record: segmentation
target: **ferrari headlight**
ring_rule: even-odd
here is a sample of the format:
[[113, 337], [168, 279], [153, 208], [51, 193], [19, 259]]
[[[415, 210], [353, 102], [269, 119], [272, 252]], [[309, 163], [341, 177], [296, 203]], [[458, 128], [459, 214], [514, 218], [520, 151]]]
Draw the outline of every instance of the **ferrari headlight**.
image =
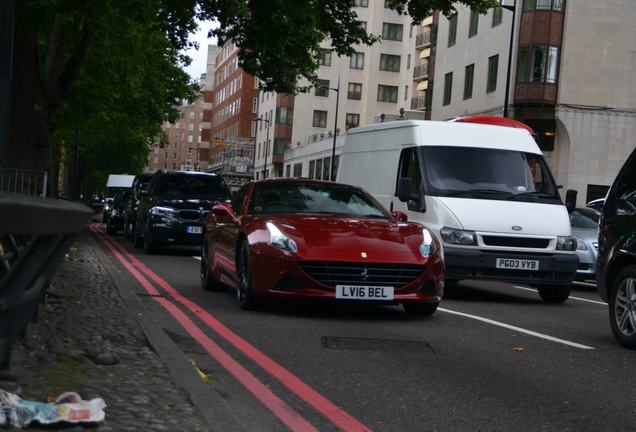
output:
[[289, 252], [296, 253], [298, 249], [296, 242], [281, 232], [279, 228], [274, 224], [270, 222], [267, 222], [266, 225], [270, 235], [270, 243], [274, 246], [281, 249]]
[[473, 231], [469, 231], [450, 228], [445, 227], [440, 230], [441, 236], [444, 242], [448, 244], [457, 245], [467, 245], [471, 246], [477, 244], [476, 239], [476, 233]]
[[556, 250], [567, 251], [575, 251], [577, 248], [577, 242], [575, 238], [571, 236], [558, 236], [557, 241]]
[[427, 258], [431, 256], [435, 253], [436, 249], [433, 237], [429, 230], [423, 227], [423, 241], [419, 248], [420, 252], [423, 257]]
[[168, 207], [155, 206], [150, 209], [150, 213], [153, 215], [158, 216], [169, 217], [173, 216], [176, 212], [176, 210]]

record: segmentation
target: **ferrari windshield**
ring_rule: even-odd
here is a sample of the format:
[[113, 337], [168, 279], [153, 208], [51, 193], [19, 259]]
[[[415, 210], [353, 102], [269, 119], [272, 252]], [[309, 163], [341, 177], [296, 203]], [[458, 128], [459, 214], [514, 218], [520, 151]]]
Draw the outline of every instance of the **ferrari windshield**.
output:
[[269, 182], [256, 184], [249, 205], [248, 213], [255, 214], [289, 213], [342, 215], [358, 217], [389, 219], [390, 214], [368, 194], [355, 187], [332, 183], [302, 182]]
[[560, 201], [556, 187], [542, 155], [512, 150], [464, 147], [420, 147], [426, 190], [429, 195], [456, 197], [520, 200], [531, 200]]

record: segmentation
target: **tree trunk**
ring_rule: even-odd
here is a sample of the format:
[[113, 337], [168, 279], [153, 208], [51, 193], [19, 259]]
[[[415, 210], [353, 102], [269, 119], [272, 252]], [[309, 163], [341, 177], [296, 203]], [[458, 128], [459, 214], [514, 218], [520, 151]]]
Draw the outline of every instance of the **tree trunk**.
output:
[[[51, 148], [53, 132], [51, 125], [50, 109], [45, 97], [44, 90], [41, 80], [38, 62], [37, 29], [34, 23], [27, 19], [23, 20], [16, 20], [12, 86], [11, 120], [8, 159], [10, 167], [46, 171], [52, 174]], [[20, 16], [21, 9], [25, 7], [26, 0], [17, 0], [16, 5], [16, 17]], [[49, 175], [50, 186], [55, 185], [55, 176]], [[49, 187], [52, 196], [55, 192], [54, 188]]]

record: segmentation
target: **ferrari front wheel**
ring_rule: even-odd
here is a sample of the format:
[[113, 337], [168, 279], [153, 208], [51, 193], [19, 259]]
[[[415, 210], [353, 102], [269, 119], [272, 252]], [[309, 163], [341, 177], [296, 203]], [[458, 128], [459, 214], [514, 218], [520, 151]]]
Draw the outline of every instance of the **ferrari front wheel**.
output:
[[255, 308], [256, 304], [252, 294], [252, 281], [249, 244], [245, 239], [239, 247], [237, 256], [238, 284], [236, 292], [237, 294], [237, 301], [240, 307], [245, 310], [250, 310]]

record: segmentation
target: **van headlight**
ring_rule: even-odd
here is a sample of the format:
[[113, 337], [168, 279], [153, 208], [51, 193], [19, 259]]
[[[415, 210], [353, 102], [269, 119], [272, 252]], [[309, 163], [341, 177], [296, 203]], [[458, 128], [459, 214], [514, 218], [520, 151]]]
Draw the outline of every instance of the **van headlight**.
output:
[[557, 241], [556, 250], [567, 251], [573, 251], [577, 250], [577, 242], [575, 238], [571, 236], [559, 236], [558, 238], [557, 236]]
[[445, 227], [440, 230], [441, 236], [444, 242], [448, 244], [455, 245], [467, 245], [472, 246], [477, 244], [475, 231], [462, 230]]
[[436, 252], [436, 248], [433, 236], [429, 230], [423, 227], [423, 241], [419, 248], [421, 255], [425, 258], [432, 256]]
[[297, 253], [298, 249], [296, 242], [281, 232], [279, 228], [274, 224], [270, 222], [267, 222], [266, 225], [270, 235], [270, 243], [274, 246], [281, 249], [293, 253]]

